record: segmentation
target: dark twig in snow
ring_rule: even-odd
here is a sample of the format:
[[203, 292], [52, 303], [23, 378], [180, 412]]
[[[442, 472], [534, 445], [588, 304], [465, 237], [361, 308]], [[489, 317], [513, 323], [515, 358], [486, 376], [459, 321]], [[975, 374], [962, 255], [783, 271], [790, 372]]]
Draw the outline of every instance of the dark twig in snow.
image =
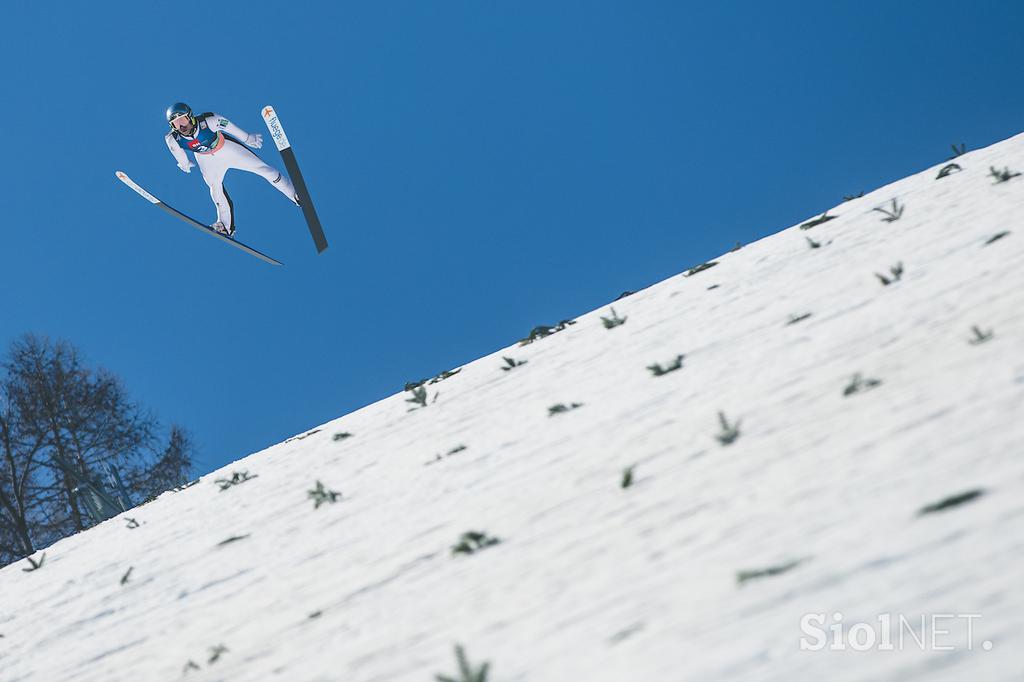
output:
[[218, 546], [223, 546], [246, 539], [251, 536], [249, 533], [244, 535], [236, 536], [232, 536], [218, 543]]
[[969, 339], [969, 343], [972, 345], [979, 345], [992, 339], [994, 335], [992, 330], [983, 331], [977, 326], [972, 326], [972, 330], [974, 334], [973, 338]]
[[982, 489], [974, 489], [945, 498], [939, 501], [925, 506], [918, 511], [918, 515], [922, 515], [944, 511], [975, 500], [986, 492]]
[[501, 367], [501, 371], [509, 371], [517, 367], [527, 364], [528, 361], [518, 361], [512, 358], [507, 357], [503, 356], [503, 360], [505, 361], [506, 365]]
[[683, 366], [684, 355], [680, 354], [669, 364], [663, 368], [659, 363], [655, 363], [646, 367], [648, 368], [655, 377], [661, 376], [679, 369]]
[[990, 175], [996, 178], [996, 184], [1004, 183], [1015, 177], [1022, 175], [1018, 172], [1011, 172], [1007, 167], [1000, 171], [993, 167], [990, 167]]
[[715, 261], [709, 261], [694, 267], [688, 270], [685, 276], [688, 277], [692, 276], [698, 273], [711, 268], [719, 264]]
[[734, 424], [730, 425], [724, 413], [720, 411], [719, 418], [721, 429], [721, 433], [716, 435], [716, 439], [724, 446], [731, 444], [739, 437], [740, 433], [739, 429], [740, 421], [738, 421]]
[[844, 397], [870, 390], [877, 387], [882, 383], [880, 380], [871, 378], [864, 379], [860, 373], [856, 373], [852, 378], [850, 383], [846, 387], [843, 393]]
[[411, 390], [412, 394], [412, 398], [407, 398], [406, 402], [414, 404], [414, 407], [409, 410], [410, 411], [420, 408], [425, 408], [427, 405], [427, 390], [422, 386], [417, 386]]
[[827, 211], [819, 217], [810, 221], [804, 223], [800, 225], [801, 229], [807, 230], [834, 219], [839, 216], [829, 216]]
[[32, 572], [42, 567], [44, 563], [45, 559], [45, 551], [39, 558], [38, 562], [31, 556], [25, 558], [31, 566], [30, 568], [22, 568], [23, 572]]
[[897, 281], [901, 280], [903, 272], [903, 266], [902, 262], [900, 262], [890, 268], [890, 272], [892, 276], [892, 280], [883, 275], [876, 273], [876, 277], [880, 280], [883, 286], [887, 286]]
[[625, 323], [628, 318], [627, 317], [619, 318], [613, 306], [611, 309], [611, 317], [608, 318], [601, 316], [602, 323], [606, 329], [612, 329]]
[[883, 213], [886, 217], [882, 219], [885, 222], [894, 222], [902, 217], [905, 205], [899, 205], [896, 199], [892, 199], [891, 206], [891, 211], [883, 208], [875, 208], [871, 211]]
[[455, 645], [455, 653], [459, 669], [458, 677], [453, 677], [436, 673], [435, 678], [437, 682], [487, 682], [488, 673], [490, 665], [489, 663], [485, 663], [474, 671], [471, 666], [461, 645]]
[[581, 403], [572, 402], [569, 406], [560, 403], [549, 407], [549, 417], [558, 414], [565, 413], [583, 406], [583, 404]]
[[751, 580], [780, 575], [791, 570], [800, 564], [803, 560], [795, 560], [787, 563], [762, 569], [748, 570], [742, 570], [737, 573], [737, 582], [741, 585]]
[[458, 543], [452, 547], [452, 554], [473, 554], [481, 550], [501, 543], [501, 539], [489, 536], [485, 532], [469, 531], [462, 534]]
[[537, 340], [563, 330], [571, 325], [576, 324], [575, 320], [562, 320], [559, 324], [553, 327], [542, 325], [535, 327], [526, 338], [520, 340], [518, 345], [523, 346], [532, 343]]
[[1001, 231], [987, 240], [985, 243], [985, 246], [991, 244], [1009, 235], [1011, 231]]
[[215, 482], [219, 487], [219, 491], [223, 491], [233, 486], [235, 486], [258, 477], [258, 475], [250, 475], [246, 470], [241, 472], [233, 472], [231, 479], [216, 479]]
[[322, 504], [329, 503], [336, 503], [337, 499], [342, 493], [326, 489], [321, 481], [317, 479], [316, 486], [313, 490], [307, 491], [308, 497], [314, 500], [315, 505], [314, 509], [318, 509]]
[[813, 315], [810, 313], [805, 313], [800, 315], [791, 315], [787, 323], [786, 324], [787, 326], [796, 324], [811, 317]]
[[634, 476], [634, 470], [636, 465], [632, 465], [625, 468], [622, 475], [621, 484], [620, 483], [622, 489], [628, 488], [632, 485]]

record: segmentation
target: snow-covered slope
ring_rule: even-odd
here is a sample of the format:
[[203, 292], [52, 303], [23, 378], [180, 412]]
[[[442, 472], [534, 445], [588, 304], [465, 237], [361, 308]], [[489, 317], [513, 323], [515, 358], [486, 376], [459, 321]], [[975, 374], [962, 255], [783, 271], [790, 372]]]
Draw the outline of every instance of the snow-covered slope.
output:
[[[416, 409], [403, 392], [261, 452], [46, 550], [44, 567], [26, 573], [27, 561], [0, 570], [0, 681], [223, 680], [425, 681], [458, 674], [453, 645], [462, 644], [473, 667], [490, 661], [490, 682], [674, 680], [1021, 680], [1024, 663], [1024, 389], [1024, 176], [997, 184], [989, 166], [1024, 171], [1024, 135], [956, 159], [963, 171], [936, 180], [940, 165], [830, 209], [833, 219], [805, 230], [798, 225], [724, 256], [712, 268], [666, 280], [612, 304], [626, 324], [606, 330], [610, 306], [579, 316], [573, 325], [528, 345], [512, 345], [427, 388], [427, 405]], [[880, 635], [884, 618], [892, 618], [892, 652], [879, 643], [864, 650], [800, 650], [821, 643], [807, 627], [855, 626], [859, 643]], [[473, 554], [452, 554], [466, 530], [502, 540]], [[316, 509], [309, 493], [318, 482], [342, 495]], [[720, 444], [720, 413], [741, 432], [732, 444]], [[895, 201], [905, 212], [893, 223], [874, 210]], [[684, 354], [682, 368], [656, 377], [648, 365], [667, 366]], [[255, 477], [222, 490], [217, 481], [244, 472]], [[900, 262], [903, 278], [884, 287], [879, 279]], [[974, 324], [993, 338], [972, 345]], [[622, 487], [624, 469], [633, 466], [631, 487]], [[526, 363], [503, 372], [506, 357]], [[859, 373], [861, 390], [844, 394]]]

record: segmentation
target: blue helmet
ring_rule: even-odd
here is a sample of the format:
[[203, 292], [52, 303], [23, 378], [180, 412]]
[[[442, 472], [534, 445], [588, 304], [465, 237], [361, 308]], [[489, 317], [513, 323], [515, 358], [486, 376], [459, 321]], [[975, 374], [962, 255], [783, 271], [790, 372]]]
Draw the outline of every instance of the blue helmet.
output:
[[186, 104], [182, 102], [176, 102], [168, 107], [166, 111], [166, 119], [169, 125], [174, 129], [173, 120], [183, 115], [188, 116], [191, 125], [194, 129], [196, 121], [191, 108]]

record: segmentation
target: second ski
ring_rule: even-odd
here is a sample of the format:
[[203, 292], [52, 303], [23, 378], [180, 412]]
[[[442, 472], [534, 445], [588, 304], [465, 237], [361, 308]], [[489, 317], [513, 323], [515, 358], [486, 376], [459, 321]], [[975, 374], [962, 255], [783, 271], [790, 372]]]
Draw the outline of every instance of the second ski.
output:
[[318, 253], [323, 252], [328, 246], [322, 227], [297, 162], [296, 158], [279, 119], [273, 107], [268, 105], [263, 108], [261, 112], [270, 133], [284, 161], [288, 173], [296, 190], [299, 202]]

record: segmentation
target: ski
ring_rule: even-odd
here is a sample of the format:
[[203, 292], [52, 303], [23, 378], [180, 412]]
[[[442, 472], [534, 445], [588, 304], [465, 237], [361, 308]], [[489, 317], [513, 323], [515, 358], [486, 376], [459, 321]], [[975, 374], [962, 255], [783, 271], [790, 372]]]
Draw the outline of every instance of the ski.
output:
[[155, 197], [137, 184], [122, 171], [117, 171], [116, 176], [125, 184], [148, 201], [172, 215], [182, 220], [190, 225], [242, 250], [268, 263], [276, 265], [283, 265], [280, 262], [244, 244], [218, 232], [211, 228], [178, 211]]
[[323, 252], [328, 246], [324, 233], [299, 167], [296, 158], [278, 117], [273, 107], [268, 105], [263, 108], [261, 113], [271, 135], [284, 161], [288, 173], [296, 190], [303, 213], [318, 253]]

